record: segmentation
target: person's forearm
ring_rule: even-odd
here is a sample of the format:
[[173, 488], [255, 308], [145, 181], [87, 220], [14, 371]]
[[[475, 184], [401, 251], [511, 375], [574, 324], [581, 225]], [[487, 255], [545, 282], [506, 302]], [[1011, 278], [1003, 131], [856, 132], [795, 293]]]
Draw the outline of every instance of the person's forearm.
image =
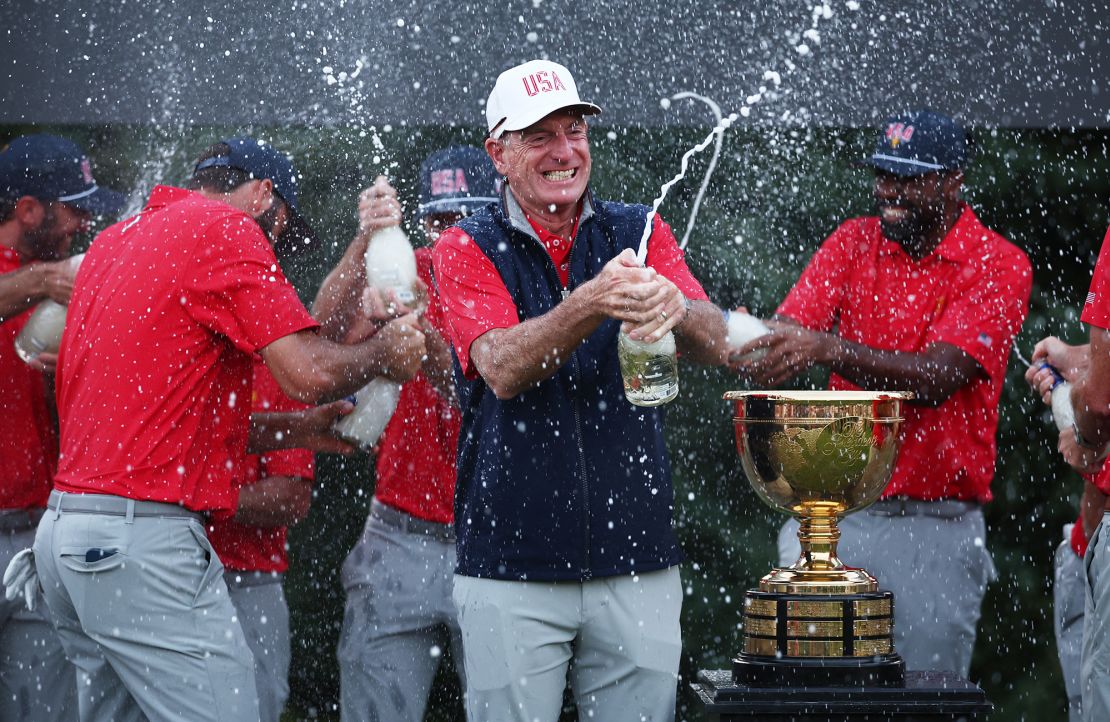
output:
[[335, 341], [340, 340], [350, 327], [353, 316], [358, 311], [362, 291], [366, 284], [364, 257], [366, 249], [366, 241], [357, 237], [349, 245], [340, 261], [325, 278], [313, 302], [312, 314], [321, 325], [320, 333], [326, 338]]
[[14, 271], [0, 275], [0, 322], [3, 322], [21, 313], [36, 303], [47, 297], [45, 282], [46, 274], [46, 266], [37, 263], [22, 267]]
[[684, 357], [697, 363], [708, 365], [723, 365], [728, 361], [727, 328], [721, 310], [709, 301], [692, 300], [685, 319], [675, 328], [677, 347]]
[[960, 352], [953, 347], [946, 353], [930, 353], [942, 351], [933, 347], [929, 351], [917, 353], [882, 350], [849, 341], [833, 334], [828, 334], [829, 341], [819, 363], [864, 389], [875, 391], [911, 391], [915, 394], [914, 403], [936, 407], [975, 378], [968, 368], [957, 367], [953, 362], [952, 351]]
[[600, 326], [605, 317], [589, 312], [590, 304], [586, 297], [587, 291], [585, 285], [546, 314], [523, 322], [509, 328], [492, 330], [477, 339], [471, 346], [471, 356], [479, 373], [499, 399], [510, 399], [554, 375], [583, 341]]
[[308, 480], [298, 477], [271, 476], [240, 488], [238, 505], [234, 519], [237, 523], [258, 527], [270, 528], [290, 526], [302, 520], [307, 514], [311, 501], [311, 486]]
[[420, 368], [436, 392], [453, 406], [458, 406], [458, 399], [453, 377], [453, 360], [450, 346], [443, 336], [425, 321], [423, 327], [427, 357]]

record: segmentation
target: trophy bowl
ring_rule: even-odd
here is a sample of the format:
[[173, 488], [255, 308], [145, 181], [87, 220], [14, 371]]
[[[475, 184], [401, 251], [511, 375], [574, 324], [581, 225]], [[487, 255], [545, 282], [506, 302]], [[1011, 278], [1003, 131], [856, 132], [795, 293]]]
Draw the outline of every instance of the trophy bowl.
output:
[[797, 594], [846, 594], [877, 591], [877, 581], [864, 570], [845, 566], [836, 555], [837, 520], [874, 502], [886, 487], [892, 472], [898, 447], [903, 403], [912, 397], [911, 393], [854, 391], [732, 391], [724, 396], [735, 405], [733, 419], [737, 449], [744, 472], [759, 497], [771, 507], [799, 519], [802, 554], [796, 562], [786, 569], [775, 569], [760, 581], [760, 591]]

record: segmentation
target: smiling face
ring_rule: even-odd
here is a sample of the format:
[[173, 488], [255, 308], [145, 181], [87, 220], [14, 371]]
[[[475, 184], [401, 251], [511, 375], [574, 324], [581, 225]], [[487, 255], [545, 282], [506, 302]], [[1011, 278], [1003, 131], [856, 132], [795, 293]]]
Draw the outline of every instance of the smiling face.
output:
[[947, 232], [959, 203], [959, 193], [963, 178], [960, 172], [932, 172], [910, 177], [899, 176], [882, 170], [875, 170], [874, 198], [882, 232], [885, 237], [900, 244], [910, 256], [921, 257], [932, 251]]
[[557, 111], [524, 130], [507, 132], [499, 139], [487, 139], [486, 147], [497, 171], [505, 177], [515, 198], [529, 215], [547, 218], [576, 212], [578, 202], [584, 194], [589, 181], [591, 162], [586, 123], [580, 113]]

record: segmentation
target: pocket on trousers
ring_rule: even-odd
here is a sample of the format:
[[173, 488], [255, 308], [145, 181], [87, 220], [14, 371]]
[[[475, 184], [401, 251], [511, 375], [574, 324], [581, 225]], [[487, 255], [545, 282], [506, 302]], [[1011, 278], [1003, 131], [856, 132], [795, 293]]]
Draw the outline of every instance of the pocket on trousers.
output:
[[198, 522], [188, 522], [188, 528], [189, 532], [200, 548], [204, 555], [204, 570], [193, 596], [193, 605], [196, 606], [202, 595], [216, 583], [221, 582], [224, 571], [224, 567], [210, 543], [203, 529]]
[[59, 552], [59, 562], [70, 570], [81, 573], [104, 573], [120, 567], [127, 559], [124, 549], [115, 548], [66, 546], [61, 548]]

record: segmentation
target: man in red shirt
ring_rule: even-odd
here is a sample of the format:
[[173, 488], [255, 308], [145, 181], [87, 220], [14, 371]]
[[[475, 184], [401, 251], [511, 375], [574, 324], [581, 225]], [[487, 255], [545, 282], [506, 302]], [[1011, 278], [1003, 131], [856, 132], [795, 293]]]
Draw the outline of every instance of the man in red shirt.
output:
[[[77, 277], [59, 357], [57, 398], [61, 428], [61, 454], [53, 491], [35, 540], [34, 555], [49, 608], [69, 658], [85, 676], [78, 696], [82, 719], [179, 718], [185, 709], [190, 719], [258, 720], [259, 712], [252, 660], [223, 579], [223, 567], [205, 534], [206, 520], [230, 516], [239, 505], [235, 471], [246, 450], [267, 451], [249, 424], [253, 354], [259, 353], [284, 392], [306, 404], [346, 395], [379, 374], [402, 381], [415, 372], [425, 348], [412, 316], [389, 323], [368, 340], [344, 346], [317, 337], [316, 325], [281, 272], [271, 243], [298, 245], [311, 234], [298, 211], [294, 170], [287, 157], [266, 144], [247, 138], [233, 138], [210, 147], [199, 160], [187, 190], [158, 186], [141, 214], [108, 228], [93, 242]], [[269, 429], [272, 441], [289, 448], [306, 445], [297, 427]]]
[[[982, 598], [994, 570], [986, 545], [981, 505], [989, 501], [995, 460], [998, 404], [1012, 342], [1026, 316], [1032, 270], [1024, 253], [982, 225], [960, 195], [967, 152], [964, 130], [949, 118], [926, 110], [890, 118], [868, 163], [876, 169], [874, 189], [878, 215], [844, 222], [822, 245], [777, 311], [772, 333], [737, 350], [733, 367], [764, 384], [776, 386], [815, 364], [832, 370], [832, 389], [907, 390], [916, 396], [906, 408], [898, 460], [882, 500], [842, 521], [841, 557], [872, 572], [896, 597], [896, 647], [910, 669], [939, 669], [968, 674]], [[797, 524], [791, 521], [780, 534], [780, 562], [785, 565], [798, 559]], [[756, 348], [768, 349], [762, 359], [742, 358]]]
[[[1027, 371], [1026, 378], [1048, 404], [1057, 381], [1056, 372], [1071, 384], [1070, 399], [1075, 418], [1072, 428], [1061, 431], [1058, 446], [1068, 464], [1082, 473], [1093, 474], [1103, 468], [1110, 446], [1110, 230], [1104, 239], [1080, 319], [1090, 326], [1088, 345], [1070, 346], [1054, 336], [1038, 342], [1033, 355], [1034, 365]], [[1084, 560], [1086, 574], [1080, 682], [1082, 714], [1085, 721], [1096, 722], [1110, 718], [1110, 580], [1105, 511], [1109, 508], [1104, 504], [1102, 520], [1090, 537]], [[1093, 478], [1102, 493], [1110, 492], [1104, 474]]]
[[[341, 676], [341, 715], [344, 720], [404, 721], [422, 719], [445, 643], [450, 643], [457, 672], [465, 685], [461, 634], [450, 592], [456, 563], [453, 506], [455, 482], [455, 457], [460, 415], [451, 373], [452, 363], [442, 305], [432, 273], [432, 247], [442, 231], [475, 209], [497, 200], [496, 173], [485, 152], [476, 148], [453, 146], [431, 154], [420, 167], [420, 203], [417, 213], [429, 245], [415, 250], [419, 277], [427, 289], [427, 308], [421, 319], [428, 352], [420, 373], [402, 387], [398, 404], [377, 448], [375, 492], [363, 534], [342, 567], [342, 582], [348, 595], [338, 652]], [[323, 284], [315, 311], [326, 327], [339, 310], [330, 310], [336, 299], [346, 299], [350, 308], [366, 283], [362, 260], [369, 234], [360, 234]], [[365, 194], [362, 213], [367, 228], [377, 219], [401, 219], [394, 189], [381, 180]], [[387, 299], [402, 312], [408, 311], [394, 299]]]
[[[259, 697], [260, 721], [278, 722], [289, 694], [288, 674], [291, 655], [289, 616], [282, 583], [288, 564], [286, 537], [288, 527], [300, 521], [307, 515], [311, 503], [314, 474], [314, 454], [308, 448], [274, 450], [263, 454], [248, 454], [236, 470], [236, 480], [240, 486], [235, 517], [212, 520], [207, 530], [209, 539], [225, 569], [224, 580], [254, 660], [255, 679]], [[284, 394], [260, 358], [254, 360], [250, 410], [256, 413], [292, 412], [306, 409], [307, 405], [294, 401]]]
[[[123, 204], [123, 195], [95, 185], [89, 162], [79, 147], [67, 140], [47, 134], [19, 137], [0, 153], [0, 378], [0, 414], [5, 420], [4, 434], [0, 435], [0, 570], [21, 550], [29, 547], [46, 503], [57, 458], [57, 440], [43, 373], [17, 357], [13, 342], [29, 318], [33, 306], [46, 299], [67, 304], [74, 279], [67, 258], [75, 235], [85, 229], [92, 215], [115, 214]], [[30, 598], [0, 600], [0, 719], [70, 720], [76, 718], [76, 670], [68, 663], [37, 590], [32, 590]]]

